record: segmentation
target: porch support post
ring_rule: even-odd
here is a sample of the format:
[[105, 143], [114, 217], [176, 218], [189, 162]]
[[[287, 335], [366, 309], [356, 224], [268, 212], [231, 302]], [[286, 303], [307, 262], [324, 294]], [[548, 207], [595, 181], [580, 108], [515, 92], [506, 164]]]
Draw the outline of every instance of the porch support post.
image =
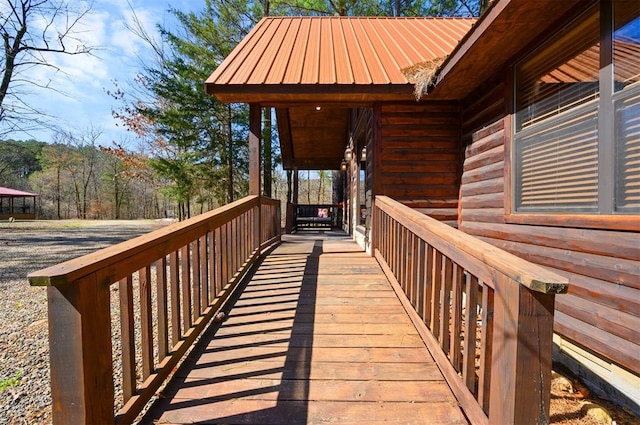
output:
[[261, 154], [261, 108], [259, 104], [250, 103], [249, 120], [249, 195], [254, 195], [258, 196], [258, 208], [255, 220], [254, 237], [259, 255], [262, 242], [262, 225], [261, 221], [262, 214], [260, 198], [261, 194], [261, 165], [262, 161]]
[[371, 256], [375, 256], [375, 252], [378, 247], [378, 233], [375, 201], [377, 196], [383, 194], [381, 188], [381, 177], [382, 135], [381, 104], [378, 102], [374, 104], [373, 111], [373, 142], [371, 159], [372, 163], [372, 203], [371, 207], [372, 223], [370, 228], [371, 236]]
[[249, 195], [261, 195], [261, 112], [261, 108], [258, 104], [252, 103], [250, 106], [250, 111], [249, 124], [250, 128], [249, 137]]
[[299, 171], [298, 167], [294, 167], [293, 176], [293, 196], [292, 203], [297, 205], [298, 204], [299, 194]]

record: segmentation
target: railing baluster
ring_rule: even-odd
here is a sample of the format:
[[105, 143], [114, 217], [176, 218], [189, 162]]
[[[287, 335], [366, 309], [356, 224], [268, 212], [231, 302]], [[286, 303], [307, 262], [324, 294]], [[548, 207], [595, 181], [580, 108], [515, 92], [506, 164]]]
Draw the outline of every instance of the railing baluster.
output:
[[431, 300], [433, 296], [433, 277], [434, 255], [434, 248], [426, 242], [426, 259], [425, 282], [424, 307], [424, 320], [429, 329], [433, 329], [432, 314], [432, 302]]
[[451, 308], [450, 304], [453, 269], [453, 264], [450, 258], [444, 256], [444, 262], [443, 266], [444, 270], [443, 276], [442, 287], [440, 298], [440, 335], [439, 339], [441, 346], [446, 353], [448, 353], [450, 346], [450, 314]]
[[424, 312], [424, 304], [426, 275], [426, 244], [421, 238], [417, 238], [417, 250], [416, 257], [417, 261], [416, 280], [416, 305], [415, 307], [417, 312], [423, 320], [425, 319]]
[[223, 227], [224, 240], [223, 249], [223, 259], [225, 266], [224, 285], [226, 285], [230, 279], [232, 266], [231, 259], [231, 252], [232, 252], [230, 244], [231, 240], [230, 229], [231, 223], [226, 223]]
[[417, 309], [419, 297], [418, 298], [419, 279], [420, 257], [419, 250], [420, 238], [411, 233], [413, 241], [413, 248], [412, 248], [414, 260], [413, 259], [412, 282], [411, 288], [412, 300], [412, 305]]
[[151, 286], [151, 267], [147, 266], [138, 272], [139, 278], [140, 302], [141, 328], [141, 344], [143, 380], [150, 376], [154, 369], [153, 346], [153, 328]]
[[405, 291], [409, 300], [409, 302], [413, 303], [413, 256], [415, 255], [413, 249], [413, 233], [409, 232], [406, 232], [407, 238], [406, 264], [405, 279], [407, 282]]
[[407, 273], [409, 266], [409, 233], [407, 230], [407, 228], [401, 225], [402, 239], [401, 245], [402, 249], [400, 253], [400, 260], [401, 258], [400, 267], [400, 283], [405, 292], [407, 292]]
[[208, 252], [209, 258], [208, 262], [209, 266], [208, 270], [209, 274], [208, 281], [208, 303], [212, 303], [216, 295], [216, 257], [215, 246], [216, 248], [215, 230], [208, 232]]
[[192, 270], [191, 276], [192, 306], [192, 323], [195, 322], [200, 315], [201, 292], [200, 279], [200, 252], [199, 245], [200, 247], [199, 239], [192, 242], [190, 251]]
[[475, 275], [468, 274], [466, 284], [465, 322], [463, 361], [463, 368], [462, 377], [468, 389], [474, 394], [476, 394], [475, 380], [476, 374], [475, 370], [476, 338], [477, 306], [478, 284], [478, 279]]
[[381, 241], [381, 251], [385, 258], [389, 258], [388, 251], [389, 236], [388, 229], [388, 216], [384, 212], [380, 212], [381, 224], [381, 231], [377, 232]]
[[155, 262], [156, 270], [157, 313], [158, 343], [158, 356], [159, 362], [162, 362], [169, 352], [168, 341], [168, 318], [167, 295], [167, 279], [166, 272], [167, 262], [166, 257], [163, 257]]
[[463, 268], [454, 263], [453, 268], [452, 299], [451, 339], [450, 344], [450, 357], [452, 365], [457, 372], [460, 372], [461, 368], [461, 342], [462, 320], [463, 283], [464, 273]]
[[216, 279], [215, 283], [216, 293], [216, 297], [221, 291], [224, 286], [223, 281], [224, 272], [223, 251], [224, 245], [222, 227], [215, 228], [216, 250]]
[[172, 251], [169, 256], [170, 289], [171, 303], [171, 320], [172, 346], [175, 346], [180, 340], [182, 335], [181, 328], [181, 320], [180, 313], [181, 315], [180, 302], [180, 282], [179, 278], [180, 272], [178, 251]]
[[[252, 211], [248, 211], [249, 217], [248, 238], [250, 242], [251, 249], [252, 253], [255, 249], [256, 244], [255, 243], [255, 235], [254, 230], [256, 226], [256, 222], [255, 211], [251, 210]], [[291, 229], [293, 230], [291, 231], [295, 230], [297, 229]]]
[[493, 346], [494, 295], [494, 291], [486, 285], [482, 285], [482, 310], [481, 319], [482, 319], [481, 332], [479, 377], [478, 392], [478, 401], [486, 413], [489, 408], [489, 403], [491, 368], [491, 362]]
[[398, 271], [398, 269], [400, 262], [401, 237], [400, 232], [400, 224], [394, 220], [393, 223], [393, 241], [394, 245], [393, 252], [393, 260], [392, 269], [396, 277], [398, 277], [398, 281], [400, 281]]
[[209, 303], [208, 278], [208, 267], [207, 244], [207, 234], [201, 236], [199, 240], [199, 252], [200, 264], [198, 269], [200, 274], [200, 314], [203, 314], [207, 307]]
[[233, 243], [231, 244], [232, 250], [232, 270], [231, 277], [234, 276], [239, 267], [238, 263], [239, 257], [239, 246], [237, 242], [238, 240], [238, 223], [239, 219], [236, 218], [231, 221], [232, 229], [231, 231]]
[[[239, 216], [240, 221], [240, 225], [238, 231], [238, 236], [237, 243], [239, 247], [240, 252], [239, 257], [241, 261], [247, 258], [246, 248], [245, 243], [244, 237], [245, 233], [244, 231], [246, 224], [246, 216], [244, 215]], [[268, 223], [270, 229], [270, 221], [266, 222]]]
[[132, 278], [131, 275], [119, 281], [120, 317], [122, 360], [122, 378], [123, 400], [125, 403], [132, 397], [136, 390], [135, 357], [134, 315], [134, 306], [132, 282]]
[[181, 248], [180, 252], [181, 262], [181, 278], [182, 300], [182, 313], [183, 331], [185, 334], [192, 324], [191, 317], [192, 302], [191, 301], [191, 278], [190, 255], [190, 243]]
[[[241, 233], [240, 229], [242, 222], [242, 218], [241, 216], [236, 219], [235, 239], [236, 257], [236, 263], [234, 269], [234, 273], [239, 269], [242, 263], [242, 249], [240, 241], [241, 241]], [[263, 240], [267, 239], [263, 236]], [[265, 219], [264, 222], [268, 222]], [[265, 212], [263, 210], [263, 215]]]
[[432, 272], [433, 278], [433, 290], [431, 298], [431, 320], [432, 326], [431, 330], [436, 339], [439, 339], [441, 310], [440, 309], [445, 307], [440, 305], [440, 301], [442, 286], [442, 275], [443, 257], [441, 253], [434, 249], [434, 259]]

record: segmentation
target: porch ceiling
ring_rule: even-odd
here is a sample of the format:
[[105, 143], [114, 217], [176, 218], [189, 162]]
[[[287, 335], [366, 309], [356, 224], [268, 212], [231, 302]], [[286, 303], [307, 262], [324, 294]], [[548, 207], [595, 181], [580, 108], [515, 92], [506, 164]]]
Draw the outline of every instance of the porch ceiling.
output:
[[322, 106], [317, 111], [316, 106], [298, 106], [291, 108], [276, 108], [276, 112], [283, 164], [283, 169], [292, 169], [296, 167], [300, 169], [321, 170], [335, 170], [339, 169], [348, 138], [348, 130], [350, 109], [342, 107], [328, 107]]

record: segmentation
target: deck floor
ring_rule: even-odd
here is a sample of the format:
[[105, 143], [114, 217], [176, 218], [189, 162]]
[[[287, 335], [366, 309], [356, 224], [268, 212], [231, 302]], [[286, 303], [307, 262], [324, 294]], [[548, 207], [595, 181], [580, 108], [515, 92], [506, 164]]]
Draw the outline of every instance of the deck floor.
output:
[[308, 231], [283, 238], [283, 242], [265, 259], [232, 308], [227, 321], [208, 330], [143, 420], [143, 423], [174, 424], [323, 424], [327, 423], [354, 424], [400, 423], [405, 424], [467, 424], [452, 393], [376, 261], [361, 251], [357, 245], [342, 233]]

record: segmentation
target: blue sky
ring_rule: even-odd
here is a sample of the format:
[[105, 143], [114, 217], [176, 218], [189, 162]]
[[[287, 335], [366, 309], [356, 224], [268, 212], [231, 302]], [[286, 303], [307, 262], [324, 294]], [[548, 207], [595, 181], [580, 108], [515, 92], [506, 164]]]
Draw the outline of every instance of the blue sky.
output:
[[[133, 137], [130, 133], [116, 126], [116, 121], [112, 118], [111, 110], [121, 105], [105, 93], [105, 89], [113, 89], [112, 79], [116, 79], [124, 86], [131, 82], [141, 67], [141, 61], [150, 56], [146, 45], [130, 33], [125, 24], [132, 22], [132, 13], [127, 0], [96, 0], [90, 14], [83, 20], [80, 36], [86, 44], [97, 47], [93, 56], [83, 55], [70, 56], [60, 55], [52, 56], [51, 60], [66, 73], [55, 73], [45, 68], [33, 70], [29, 77], [37, 81], [50, 81], [57, 91], [34, 89], [29, 97], [29, 103], [38, 109], [55, 117], [60, 126], [79, 134], [85, 133], [91, 127], [101, 129], [103, 133], [97, 143], [108, 146], [112, 141], [125, 142]], [[198, 10], [200, 2], [184, 0], [161, 1], [155, 0], [129, 0], [137, 16], [150, 33], [157, 35], [156, 24], [171, 26], [172, 22], [171, 16], [167, 12], [170, 6], [183, 10]], [[32, 138], [47, 142], [52, 141], [53, 133], [49, 129], [28, 133], [12, 133], [6, 137], [21, 140]], [[135, 146], [135, 141], [129, 140], [129, 146]]]

